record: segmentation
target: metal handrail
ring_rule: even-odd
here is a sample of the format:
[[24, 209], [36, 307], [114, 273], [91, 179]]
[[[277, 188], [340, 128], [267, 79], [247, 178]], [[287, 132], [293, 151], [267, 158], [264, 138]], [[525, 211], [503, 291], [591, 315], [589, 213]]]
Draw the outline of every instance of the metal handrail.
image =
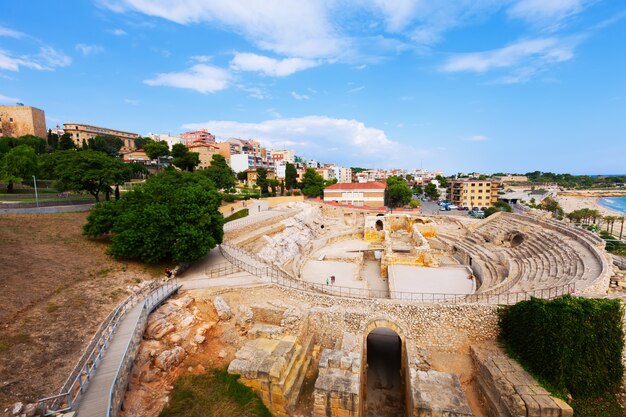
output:
[[168, 281], [154, 290], [145, 298], [141, 313], [137, 320], [133, 334], [126, 347], [123, 358], [118, 367], [114, 381], [111, 385], [107, 410], [107, 417], [117, 417], [119, 412], [123, 407], [125, 393], [129, 387], [130, 373], [146, 327], [149, 314], [164, 301], [183, 286], [174, 281]]
[[[224, 257], [238, 267], [254, 275], [268, 279], [273, 283], [286, 288], [298, 290], [318, 295], [322, 293], [328, 295], [360, 299], [387, 299], [427, 303], [451, 303], [496, 304], [513, 304], [533, 297], [547, 299], [557, 298], [567, 294], [574, 294], [576, 290], [575, 283], [571, 283], [528, 291], [488, 294], [477, 293], [471, 294], [425, 293], [398, 291], [389, 291], [313, 283], [300, 280], [283, 270], [275, 266], [257, 266], [241, 259], [247, 257], [263, 263], [258, 257], [241, 249], [222, 243], [220, 250]], [[238, 256], [234, 256], [229, 252], [238, 252]]]
[[147, 286], [141, 289], [138, 293], [132, 294], [119, 304], [107, 317], [101, 324], [89, 343], [83, 354], [77, 362], [70, 375], [60, 390], [58, 394], [43, 398], [37, 401], [37, 407], [44, 405], [46, 410], [57, 412], [69, 411], [75, 408], [80, 396], [85, 390], [87, 385], [91, 379], [93, 373], [97, 368], [121, 319], [129, 309], [133, 307], [140, 298], [154, 289], [158, 285], [154, 282], [150, 282]]

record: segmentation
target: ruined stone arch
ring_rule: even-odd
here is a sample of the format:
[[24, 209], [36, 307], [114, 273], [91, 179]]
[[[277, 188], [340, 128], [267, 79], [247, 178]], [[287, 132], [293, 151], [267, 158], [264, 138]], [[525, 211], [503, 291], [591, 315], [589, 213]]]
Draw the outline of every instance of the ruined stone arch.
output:
[[400, 347], [401, 355], [400, 361], [401, 365], [400, 370], [400, 377], [403, 382], [404, 387], [404, 397], [406, 416], [410, 415], [410, 410], [412, 410], [410, 374], [409, 369], [409, 361], [407, 355], [407, 348], [406, 344], [407, 340], [407, 332], [395, 321], [385, 318], [378, 318], [368, 321], [362, 328], [363, 341], [362, 346], [361, 382], [359, 396], [360, 398], [360, 405], [359, 416], [363, 416], [366, 402], [368, 358], [367, 351], [367, 339], [371, 332], [380, 328], [391, 330], [399, 336], [401, 345]]

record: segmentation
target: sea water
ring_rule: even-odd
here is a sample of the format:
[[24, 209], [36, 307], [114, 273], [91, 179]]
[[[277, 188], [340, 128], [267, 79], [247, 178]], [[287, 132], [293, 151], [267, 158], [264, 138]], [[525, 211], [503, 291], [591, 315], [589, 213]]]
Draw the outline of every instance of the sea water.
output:
[[599, 204], [607, 208], [626, 214], [626, 195], [621, 197], [610, 197], [600, 198], [598, 201]]

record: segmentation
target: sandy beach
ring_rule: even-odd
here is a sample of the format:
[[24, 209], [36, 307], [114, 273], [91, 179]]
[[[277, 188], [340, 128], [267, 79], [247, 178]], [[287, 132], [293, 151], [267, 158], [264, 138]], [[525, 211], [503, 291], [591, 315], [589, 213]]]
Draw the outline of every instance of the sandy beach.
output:
[[617, 211], [612, 210], [603, 206], [598, 203], [599, 197], [595, 196], [565, 196], [559, 195], [556, 199], [562, 208], [566, 213], [585, 208], [596, 209], [605, 216], [621, 216], [624, 214]]

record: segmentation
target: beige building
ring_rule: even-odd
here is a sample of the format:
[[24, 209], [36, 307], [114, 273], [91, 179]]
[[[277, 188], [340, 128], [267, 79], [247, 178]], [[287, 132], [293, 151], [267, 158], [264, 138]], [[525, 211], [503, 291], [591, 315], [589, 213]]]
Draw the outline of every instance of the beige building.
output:
[[140, 136], [138, 134], [112, 129], [77, 123], [64, 123], [64, 131], [69, 134], [77, 147], [83, 146], [82, 145], [83, 140], [87, 141], [97, 136], [107, 135], [116, 137], [122, 140], [124, 144], [122, 149], [131, 150], [135, 149], [135, 145], [134, 140]]
[[[257, 169], [249, 169], [245, 171], [247, 176], [247, 181], [249, 185], [251, 185], [256, 184], [257, 176]], [[266, 176], [267, 180], [276, 179], [276, 175], [274, 171], [272, 170], [267, 170], [267, 174]]]
[[27, 135], [32, 135], [37, 136], [43, 139], [47, 139], [47, 132], [44, 111], [30, 106], [16, 105], [18, 106], [0, 106], [0, 137], [19, 137]]
[[210, 167], [213, 155], [220, 153], [217, 146], [199, 141], [197, 141], [189, 146], [188, 147], [190, 152], [195, 152], [199, 154], [199, 160], [200, 162], [198, 166], [199, 169]]
[[448, 180], [447, 198], [451, 203], [461, 207], [466, 207], [469, 209], [477, 208], [484, 209], [488, 208], [498, 201], [498, 193], [500, 186], [499, 182], [492, 180]]
[[379, 182], [371, 182], [367, 183], [337, 183], [324, 189], [324, 202], [334, 202], [343, 205], [350, 205], [359, 207], [363, 206], [374, 207], [384, 207], [386, 184]]
[[146, 162], [150, 161], [150, 159], [147, 155], [145, 151], [142, 149], [139, 149], [130, 151], [121, 153], [122, 159], [125, 162]]

